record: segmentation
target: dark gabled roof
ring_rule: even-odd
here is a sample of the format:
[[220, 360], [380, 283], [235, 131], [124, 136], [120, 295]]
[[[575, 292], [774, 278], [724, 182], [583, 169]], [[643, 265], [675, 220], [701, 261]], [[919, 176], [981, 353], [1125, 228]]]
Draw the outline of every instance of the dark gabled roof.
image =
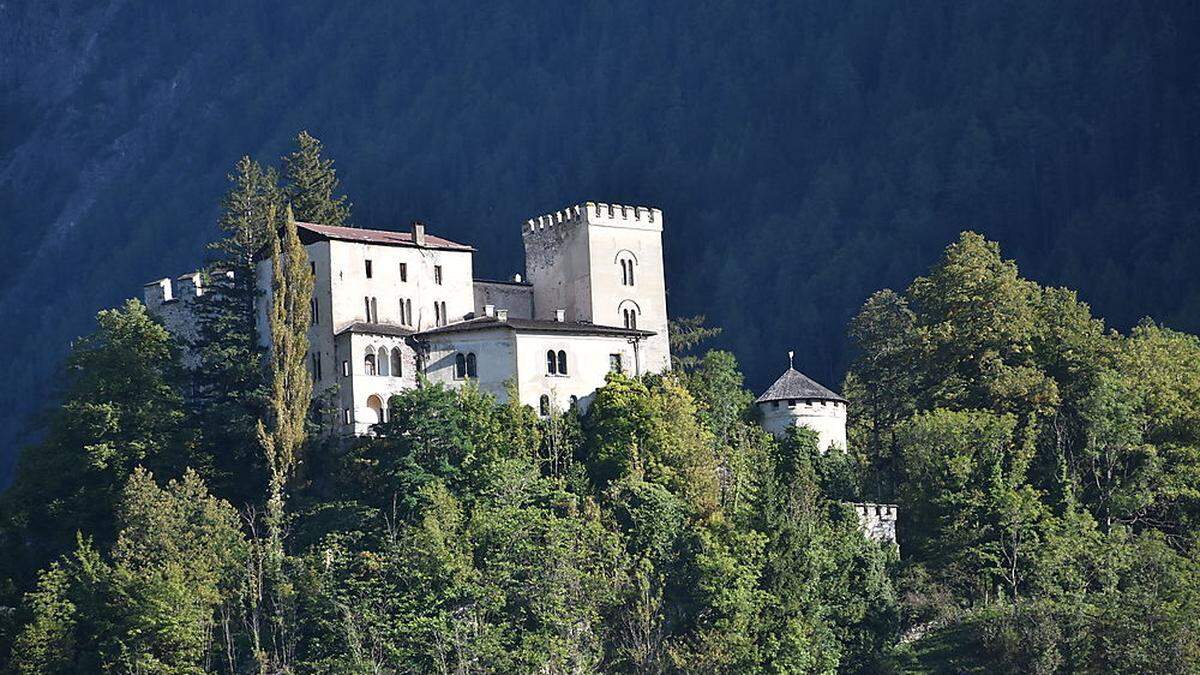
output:
[[[320, 241], [336, 240], [358, 242], [369, 244], [466, 252], [474, 252], [476, 248], [432, 235], [426, 235], [424, 246], [418, 247], [413, 240], [411, 231], [407, 232], [332, 226], [296, 221], [297, 233], [302, 244], [307, 245]], [[256, 252], [254, 260], [259, 261], [270, 257], [270, 241]]]
[[500, 328], [518, 332], [543, 333], [560, 333], [582, 335], [595, 335], [623, 337], [647, 337], [655, 335], [655, 332], [579, 322], [562, 322], [551, 320], [541, 320], [510, 318], [503, 321], [497, 318], [484, 316], [419, 332], [416, 337], [432, 336], [453, 333]]
[[[296, 222], [297, 227], [302, 243], [307, 244], [322, 240], [332, 240], [352, 241], [372, 244], [411, 247], [417, 247], [411, 232], [404, 232], [333, 226], [301, 222]], [[432, 235], [426, 235], [423, 248], [469, 252], [476, 251], [473, 247]]]
[[347, 333], [353, 333], [383, 335], [401, 337], [405, 337], [415, 333], [414, 329], [390, 324], [359, 322], [354, 322], [336, 331], [335, 335], [341, 335]]
[[799, 399], [824, 400], [846, 402], [841, 396], [811, 379], [793, 368], [790, 368], [782, 375], [757, 399], [755, 403], [762, 403], [772, 401]]

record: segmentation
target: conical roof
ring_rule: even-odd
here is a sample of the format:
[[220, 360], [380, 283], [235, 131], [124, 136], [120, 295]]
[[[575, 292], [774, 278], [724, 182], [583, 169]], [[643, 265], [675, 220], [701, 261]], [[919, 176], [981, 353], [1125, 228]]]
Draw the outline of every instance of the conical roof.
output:
[[807, 399], [846, 402], [844, 398], [791, 367], [789, 367], [755, 402], [762, 403], [773, 401], [795, 399]]

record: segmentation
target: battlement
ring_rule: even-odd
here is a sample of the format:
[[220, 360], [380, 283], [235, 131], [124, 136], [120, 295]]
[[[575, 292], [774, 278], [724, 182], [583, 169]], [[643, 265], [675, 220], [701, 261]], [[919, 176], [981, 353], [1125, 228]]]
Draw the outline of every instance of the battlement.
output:
[[865, 536], [872, 540], [882, 543], [896, 543], [897, 506], [893, 504], [863, 503], [851, 503], [858, 517], [860, 526]]
[[173, 280], [169, 277], [160, 279], [144, 284], [143, 291], [143, 302], [149, 309], [156, 309], [164, 304], [205, 294], [202, 282], [202, 276], [200, 272], [195, 272], [182, 275]]
[[636, 206], [588, 201], [564, 209], [527, 220], [522, 229], [523, 235], [530, 235], [563, 225], [570, 225], [582, 222], [589, 224], [648, 227], [662, 230], [662, 213], [660, 209], [646, 206]]

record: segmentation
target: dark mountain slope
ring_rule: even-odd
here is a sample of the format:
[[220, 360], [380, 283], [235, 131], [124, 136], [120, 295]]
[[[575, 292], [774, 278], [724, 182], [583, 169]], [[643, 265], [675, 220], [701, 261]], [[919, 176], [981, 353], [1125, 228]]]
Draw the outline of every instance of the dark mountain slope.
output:
[[396, 227], [422, 217], [439, 233], [478, 245], [480, 275], [507, 275], [520, 265], [519, 221], [588, 198], [660, 205], [666, 212], [670, 303], [675, 314], [703, 313], [728, 329], [722, 343], [736, 350], [754, 384], [764, 387], [782, 368], [785, 349], [796, 348], [801, 370], [833, 386], [846, 365], [844, 323], [871, 290], [912, 278], [957, 232], [969, 226], [1001, 241], [1034, 279], [1077, 287], [1114, 325], [1125, 326], [1147, 313], [1183, 330], [1200, 331], [1200, 166], [1200, 27], [1196, 5], [1182, 2], [907, 2], [824, 0], [767, 7], [741, 3], [551, 4], [536, 8], [496, 3], [240, 3], [10, 3], [0, 6], [0, 236], [0, 344], [6, 457], [11, 458], [21, 420], [44, 405], [68, 339], [88, 329], [93, 311], [139, 291], [142, 281], [194, 267], [211, 237], [224, 175], [243, 152], [273, 162], [300, 128], [314, 132], [336, 159], [359, 224]]

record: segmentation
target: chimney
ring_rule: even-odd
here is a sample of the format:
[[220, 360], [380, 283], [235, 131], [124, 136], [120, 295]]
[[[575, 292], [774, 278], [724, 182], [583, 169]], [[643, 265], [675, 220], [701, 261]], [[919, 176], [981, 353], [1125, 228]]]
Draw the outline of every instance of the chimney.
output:
[[419, 221], [412, 221], [412, 240], [417, 247], [424, 247], [426, 244], [425, 224]]
[[495, 317], [496, 313], [495, 305], [491, 304], [485, 304], [484, 307], [484, 317]]
[[497, 320], [501, 322], [507, 322], [508, 318], [508, 310], [504, 309], [499, 309], [501, 310], [497, 310], [496, 315]]
[[565, 309], [555, 309], [555, 322], [565, 322]]

